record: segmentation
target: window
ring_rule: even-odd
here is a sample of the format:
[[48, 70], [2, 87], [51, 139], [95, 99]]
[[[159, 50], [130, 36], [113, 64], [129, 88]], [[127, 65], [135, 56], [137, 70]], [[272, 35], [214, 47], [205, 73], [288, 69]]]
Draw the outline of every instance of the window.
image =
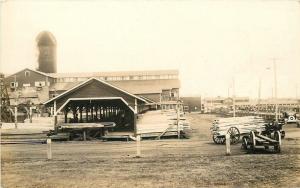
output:
[[11, 82], [10, 84], [11, 88], [15, 88], [18, 87], [18, 82]]
[[25, 71], [25, 77], [29, 77], [30, 76], [30, 72], [29, 71]]
[[35, 87], [41, 87], [45, 86], [45, 81], [36, 81], [35, 83]]

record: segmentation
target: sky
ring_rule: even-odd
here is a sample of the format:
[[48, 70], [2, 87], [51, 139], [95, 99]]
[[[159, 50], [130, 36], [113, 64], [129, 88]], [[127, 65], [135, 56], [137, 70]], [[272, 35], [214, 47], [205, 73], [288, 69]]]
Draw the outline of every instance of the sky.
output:
[[276, 65], [278, 97], [300, 97], [300, 2], [296, 0], [256, 0], [226, 1], [216, 0], [212, 1], [174, 0], [95, 0], [86, 1], [79, 0], [2, 0], [0, 4], [1, 8], [0, 31], [0, 72], [7, 74], [16, 72], [27, 67], [35, 69], [37, 65], [37, 58], [36, 37], [42, 31], [46, 30], [51, 32], [57, 40], [57, 60], [58, 72], [84, 72], [140, 70], [178, 69], [180, 73], [181, 89], [181, 96], [232, 96], [235, 92], [235, 96], [248, 96], [254, 98], [258, 97], [259, 80], [261, 80], [261, 98], [268, 98], [274, 96], [274, 60]]

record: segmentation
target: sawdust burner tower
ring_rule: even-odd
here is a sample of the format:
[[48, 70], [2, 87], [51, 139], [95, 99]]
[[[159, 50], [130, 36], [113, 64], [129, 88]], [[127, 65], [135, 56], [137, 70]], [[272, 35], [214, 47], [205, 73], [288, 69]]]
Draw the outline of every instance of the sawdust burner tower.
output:
[[55, 38], [52, 33], [51, 33], [47, 31], [43, 31], [38, 35], [36, 39], [38, 51], [39, 51], [38, 58], [38, 66], [37, 70], [42, 72], [49, 73], [55, 73], [57, 72], [56, 53], [56, 46], [57, 44]]

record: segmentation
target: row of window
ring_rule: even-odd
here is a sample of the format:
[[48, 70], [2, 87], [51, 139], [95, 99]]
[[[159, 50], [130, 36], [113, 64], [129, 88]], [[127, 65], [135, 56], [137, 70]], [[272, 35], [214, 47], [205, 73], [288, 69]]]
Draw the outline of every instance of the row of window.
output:
[[[46, 85], [46, 82], [44, 81], [36, 81], [34, 84], [35, 87], [42, 87]], [[14, 88], [19, 86], [18, 82], [11, 82], [10, 85], [11, 88]], [[31, 84], [29, 83], [25, 83], [24, 82], [23, 87], [31, 87]]]
[[[168, 75], [153, 75], [129, 76], [114, 76], [100, 77], [96, 77], [101, 80], [112, 81], [129, 80], [146, 80], [163, 79], [177, 79], [178, 77], [178, 75], [175, 75], [172, 74]], [[63, 78], [57, 78], [56, 81], [57, 83], [72, 82], [80, 81], [84, 81], [89, 78], [87, 77], [78, 77], [80, 78], [74, 77], [67, 77]]]

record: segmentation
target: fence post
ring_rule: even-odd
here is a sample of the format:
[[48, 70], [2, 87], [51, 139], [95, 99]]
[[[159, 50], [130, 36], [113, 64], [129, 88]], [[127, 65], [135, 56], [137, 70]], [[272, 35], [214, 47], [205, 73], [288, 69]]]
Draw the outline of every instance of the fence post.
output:
[[136, 137], [136, 141], [137, 151], [136, 156], [137, 158], [141, 157], [141, 136], [139, 133]]
[[17, 107], [16, 105], [14, 110], [16, 111], [14, 112], [15, 118], [15, 128], [17, 128], [17, 122], [18, 112]]
[[30, 123], [32, 123], [32, 107], [30, 107], [29, 110], [30, 110], [29, 113]]
[[52, 150], [51, 145], [51, 139], [47, 139], [47, 159], [50, 160], [52, 159], [52, 151], [51, 148]]
[[226, 155], [230, 155], [231, 154], [230, 149], [230, 135], [228, 132], [226, 135]]
[[83, 141], [86, 141], [86, 130], [83, 130]]
[[177, 101], [176, 108], [176, 112], [177, 118], [176, 116], [177, 120], [176, 118], [177, 122], [176, 121], [177, 124], [177, 135], [179, 140], [180, 138], [180, 123], [179, 125], [180, 119], [180, 115], [179, 104]]

